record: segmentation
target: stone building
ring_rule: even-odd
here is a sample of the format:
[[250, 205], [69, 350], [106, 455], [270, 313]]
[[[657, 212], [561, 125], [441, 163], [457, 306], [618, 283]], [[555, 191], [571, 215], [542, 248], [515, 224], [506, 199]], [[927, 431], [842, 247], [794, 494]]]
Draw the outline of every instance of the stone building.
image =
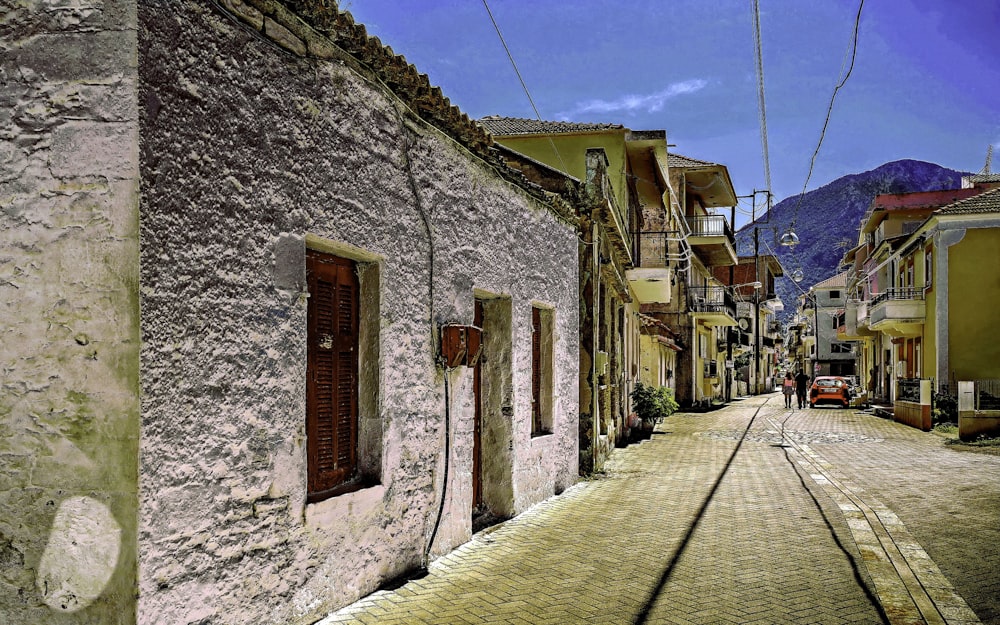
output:
[[665, 131], [633, 131], [619, 124], [594, 124], [489, 116], [478, 121], [496, 140], [507, 163], [547, 189], [582, 199], [573, 203], [579, 208], [580, 341], [579, 386], [580, 407], [580, 468], [586, 473], [600, 471], [615, 447], [627, 443], [631, 434], [632, 392], [644, 372], [657, 370], [657, 379], [671, 386], [675, 353], [662, 353], [665, 347], [641, 336], [657, 326], [645, 324], [640, 310], [645, 302], [669, 302], [672, 270], [661, 231], [646, 239], [641, 231], [646, 220], [664, 221], [671, 195], [666, 182], [667, 143]]
[[3, 425], [0, 506], [0, 600], [8, 623], [308, 623], [470, 539], [475, 517], [508, 518], [573, 484], [578, 474], [578, 245], [574, 208], [504, 166], [490, 146], [491, 140], [408, 64], [327, 3], [290, 0], [142, 3], [115, 1], [48, 12], [40, 2], [29, 3], [7, 16], [2, 91], [8, 117], [1, 182], [4, 205], [2, 300]]

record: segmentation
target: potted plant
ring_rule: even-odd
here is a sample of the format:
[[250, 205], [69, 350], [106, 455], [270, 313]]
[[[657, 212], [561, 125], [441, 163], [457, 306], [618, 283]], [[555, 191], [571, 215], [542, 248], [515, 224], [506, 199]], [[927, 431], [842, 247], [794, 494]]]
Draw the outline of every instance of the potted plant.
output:
[[675, 400], [671, 389], [664, 387], [656, 387], [637, 383], [631, 394], [634, 409], [642, 423], [642, 438], [648, 438], [655, 426], [677, 410], [679, 406]]

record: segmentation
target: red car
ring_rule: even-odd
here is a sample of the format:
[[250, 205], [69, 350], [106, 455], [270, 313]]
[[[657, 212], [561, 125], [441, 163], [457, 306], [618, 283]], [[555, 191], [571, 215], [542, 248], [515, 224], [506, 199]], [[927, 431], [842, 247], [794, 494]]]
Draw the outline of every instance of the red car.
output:
[[851, 399], [850, 386], [848, 380], [842, 377], [834, 376], [819, 376], [814, 379], [811, 387], [809, 399], [810, 404], [810, 408], [815, 408], [819, 404], [831, 404], [838, 405], [844, 408], [849, 408]]

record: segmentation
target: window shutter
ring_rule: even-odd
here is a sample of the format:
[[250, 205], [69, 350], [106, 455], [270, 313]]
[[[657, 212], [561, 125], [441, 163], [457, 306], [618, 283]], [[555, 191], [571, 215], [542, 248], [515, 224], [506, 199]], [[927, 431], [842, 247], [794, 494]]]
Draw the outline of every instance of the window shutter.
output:
[[359, 288], [353, 262], [309, 250], [307, 258], [309, 297], [308, 346], [307, 441], [309, 493], [320, 493], [352, 478], [356, 474], [358, 331], [358, 300]]
[[532, 377], [531, 381], [532, 387], [532, 433], [538, 433], [542, 431], [541, 379], [541, 318], [540, 309], [532, 307], [532, 358], [531, 367]]

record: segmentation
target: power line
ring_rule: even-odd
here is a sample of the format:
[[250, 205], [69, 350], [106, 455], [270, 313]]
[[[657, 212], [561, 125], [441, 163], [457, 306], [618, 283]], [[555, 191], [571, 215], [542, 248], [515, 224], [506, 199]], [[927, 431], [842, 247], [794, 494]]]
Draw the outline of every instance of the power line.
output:
[[791, 226], [792, 231], [797, 220], [798, 212], [805, 194], [822, 144], [831, 118], [835, 100], [840, 89], [845, 85], [853, 70], [855, 63], [858, 44], [858, 38], [860, 21], [864, 0], [861, 0], [856, 14], [852, 37], [850, 63], [846, 71], [839, 82], [832, 93], [819, 139], [811, 158], [807, 176], [794, 211]]
[[[481, 0], [486, 11], [511, 64], [517, 77], [538, 121], [543, 121], [509, 48], [486, 0]], [[554, 151], [562, 166], [564, 172], [568, 173], [568, 169], [552, 139], [549, 136], [549, 141]]]
[[771, 176], [769, 158], [769, 152], [767, 132], [765, 94], [764, 96], [764, 75], [760, 26], [759, 0], [753, 0], [753, 16], [755, 55], [755, 64], [757, 83], [757, 98], [762, 154], [765, 182], [765, 187], [768, 191], [767, 210], [770, 210], [771, 202]]

